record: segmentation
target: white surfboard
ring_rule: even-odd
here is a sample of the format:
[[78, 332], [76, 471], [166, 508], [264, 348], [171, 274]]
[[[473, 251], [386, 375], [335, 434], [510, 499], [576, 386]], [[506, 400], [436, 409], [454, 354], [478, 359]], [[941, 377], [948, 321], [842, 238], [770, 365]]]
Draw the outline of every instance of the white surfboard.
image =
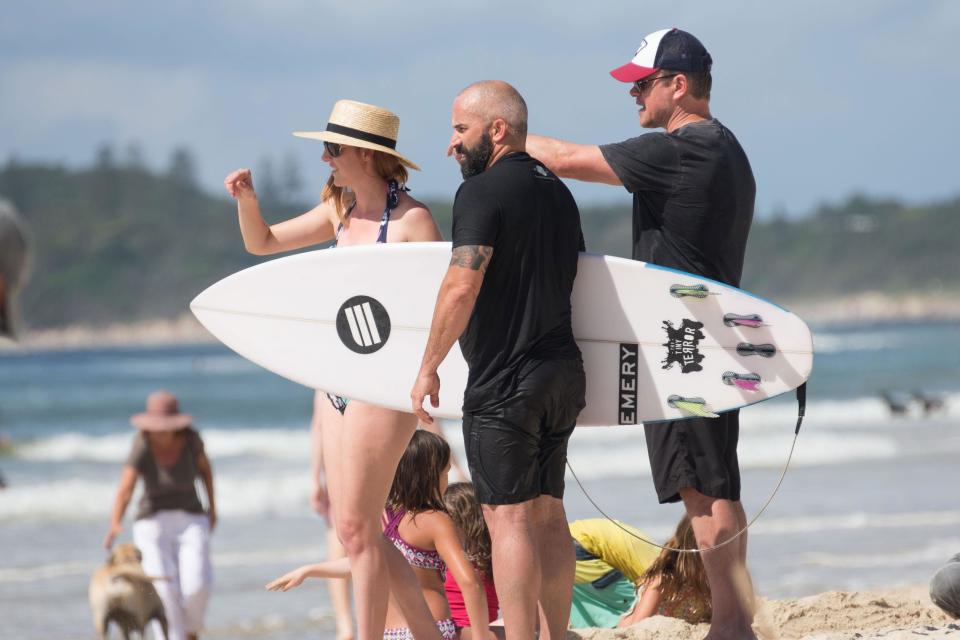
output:
[[[583, 356], [587, 378], [587, 402], [577, 425], [614, 425], [691, 418], [698, 409], [718, 413], [752, 404], [796, 388], [810, 376], [813, 356], [811, 332], [802, 320], [785, 309], [739, 289], [698, 276], [637, 261], [594, 254], [581, 254], [572, 300], [574, 333]], [[240, 355], [276, 373], [308, 387], [399, 410], [410, 411], [409, 396], [425, 346], [438, 290], [450, 260], [449, 242], [367, 245], [315, 251], [276, 259], [248, 268], [217, 282], [195, 298], [190, 307], [202, 324], [216, 337]], [[456, 344], [440, 369], [440, 407], [427, 410], [441, 418], [459, 419], [468, 372], [465, 362]]]

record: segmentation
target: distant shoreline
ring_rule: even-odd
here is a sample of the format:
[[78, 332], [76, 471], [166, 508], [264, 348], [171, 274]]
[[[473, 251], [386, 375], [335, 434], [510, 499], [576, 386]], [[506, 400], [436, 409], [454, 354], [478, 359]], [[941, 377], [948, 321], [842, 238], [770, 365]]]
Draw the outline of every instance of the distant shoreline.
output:
[[863, 322], [942, 321], [960, 320], [960, 293], [955, 292], [939, 294], [915, 294], [895, 296], [878, 292], [867, 291], [854, 294], [842, 298], [834, 297], [822, 299], [811, 299], [777, 302], [798, 315], [810, 324], [847, 324]]
[[[77, 325], [69, 327], [24, 331], [17, 343], [0, 339], [0, 352], [31, 350], [98, 348], [116, 346], [163, 346], [201, 344], [216, 344], [217, 340], [188, 312], [176, 318], [113, 324], [104, 326]], [[869, 322], [878, 323], [940, 321], [960, 320], [960, 294], [892, 296], [877, 292], [862, 292], [842, 299], [834, 298], [819, 300], [776, 301], [809, 323], [835, 325]]]
[[71, 349], [96, 348], [118, 346], [140, 346], [144, 347], [201, 344], [216, 344], [217, 340], [188, 312], [176, 318], [113, 324], [104, 326], [75, 325], [68, 327], [23, 331], [16, 342], [0, 340], [0, 351]]

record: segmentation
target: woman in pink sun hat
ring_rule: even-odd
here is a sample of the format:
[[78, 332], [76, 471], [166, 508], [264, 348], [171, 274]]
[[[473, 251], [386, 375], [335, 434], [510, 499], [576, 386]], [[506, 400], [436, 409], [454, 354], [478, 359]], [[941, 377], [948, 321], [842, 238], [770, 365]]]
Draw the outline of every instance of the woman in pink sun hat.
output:
[[[216, 521], [212, 468], [199, 434], [193, 427], [193, 417], [180, 411], [177, 396], [162, 390], [151, 393], [147, 398], [145, 411], [131, 416], [130, 423], [137, 431], [120, 479], [104, 546], [109, 549], [122, 530], [122, 520], [139, 478], [143, 478], [144, 488], [133, 527], [133, 541], [141, 552], [143, 568], [147, 575], [165, 577], [153, 583], [163, 602], [169, 626], [168, 640], [196, 640], [201, 630], [212, 583], [209, 540]], [[203, 479], [208, 507], [204, 509], [195, 486], [196, 477]], [[154, 637], [161, 637], [155, 626]]]

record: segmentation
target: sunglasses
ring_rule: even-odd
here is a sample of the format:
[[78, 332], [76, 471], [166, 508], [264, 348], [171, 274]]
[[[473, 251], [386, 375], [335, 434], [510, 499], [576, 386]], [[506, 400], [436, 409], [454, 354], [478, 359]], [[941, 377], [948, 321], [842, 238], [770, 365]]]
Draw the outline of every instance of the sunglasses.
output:
[[343, 150], [343, 145], [334, 142], [324, 141], [323, 143], [326, 151], [331, 157], [336, 158], [342, 154]]
[[671, 78], [682, 74], [676, 73], [672, 74], [664, 75], [634, 82], [633, 85], [638, 93], [643, 94], [648, 86], [650, 86], [658, 80]]

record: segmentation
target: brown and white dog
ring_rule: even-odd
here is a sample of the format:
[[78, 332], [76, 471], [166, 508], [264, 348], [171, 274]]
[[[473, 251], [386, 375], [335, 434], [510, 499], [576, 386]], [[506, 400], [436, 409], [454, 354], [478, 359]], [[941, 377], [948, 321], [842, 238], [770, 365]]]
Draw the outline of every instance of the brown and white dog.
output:
[[156, 619], [162, 627], [164, 639], [168, 637], [167, 622], [162, 602], [152, 582], [155, 578], [145, 575], [141, 564], [142, 556], [138, 548], [132, 544], [115, 545], [105, 565], [94, 572], [89, 587], [89, 600], [95, 627], [102, 640], [108, 639], [108, 627], [111, 621], [120, 627], [124, 640], [128, 639], [131, 631], [137, 631], [142, 637], [148, 621]]

